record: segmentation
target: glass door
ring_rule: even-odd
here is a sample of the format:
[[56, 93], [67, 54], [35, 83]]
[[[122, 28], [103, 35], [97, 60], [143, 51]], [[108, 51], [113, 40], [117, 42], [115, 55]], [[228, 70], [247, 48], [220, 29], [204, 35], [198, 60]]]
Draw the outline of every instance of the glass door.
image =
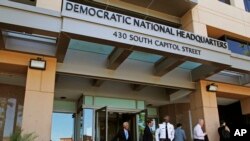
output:
[[95, 112], [95, 141], [108, 141], [107, 139], [108, 135], [107, 137], [108, 129], [108, 114], [107, 107], [102, 107], [104, 108], [97, 109]]
[[147, 109], [145, 109], [137, 113], [136, 112], [137, 121], [137, 125], [136, 123], [137, 127], [137, 141], [142, 141], [143, 139], [143, 135], [146, 124], [147, 116]]
[[74, 114], [75, 122], [75, 126], [74, 130], [75, 128], [74, 135], [74, 141], [83, 141], [83, 111], [82, 107], [83, 101], [83, 96], [80, 96], [76, 102], [77, 103], [76, 106], [77, 110], [76, 108], [76, 114]]

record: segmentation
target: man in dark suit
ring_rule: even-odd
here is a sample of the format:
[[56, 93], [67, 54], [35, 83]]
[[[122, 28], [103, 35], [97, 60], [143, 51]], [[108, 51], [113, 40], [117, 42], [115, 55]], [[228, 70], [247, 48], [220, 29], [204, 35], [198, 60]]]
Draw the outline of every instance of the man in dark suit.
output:
[[154, 124], [152, 119], [148, 119], [147, 122], [147, 124], [144, 130], [143, 141], [153, 141], [152, 128], [153, 124]]
[[119, 130], [115, 137], [111, 140], [113, 141], [117, 141], [118, 138], [119, 140], [120, 141], [132, 141], [132, 136], [129, 130], [129, 123], [128, 122], [124, 122], [123, 125], [123, 129]]

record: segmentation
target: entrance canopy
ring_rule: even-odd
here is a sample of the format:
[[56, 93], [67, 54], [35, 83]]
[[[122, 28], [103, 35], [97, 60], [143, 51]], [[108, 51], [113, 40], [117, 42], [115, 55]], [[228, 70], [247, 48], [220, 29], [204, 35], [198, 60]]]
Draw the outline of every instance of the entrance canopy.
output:
[[[57, 58], [58, 62], [57, 73], [76, 74], [95, 79], [96, 85], [101, 85], [103, 81], [111, 79], [124, 81], [133, 83], [133, 90], [141, 90], [146, 85], [165, 87], [183, 88], [191, 90], [195, 89], [195, 82], [228, 69], [236, 71], [249, 72], [250, 63], [248, 58], [234, 55], [228, 50], [227, 43], [219, 40], [195, 34], [154, 22], [123, 14], [86, 5], [63, 0], [62, 11], [58, 12], [27, 5], [20, 4], [9, 1], [1, 1], [0, 6], [2, 13], [0, 16], [0, 25], [1, 29], [0, 36], [0, 49], [3, 50], [19, 51], [39, 55], [53, 56]], [[90, 44], [103, 48], [107, 48], [107, 52], [101, 52], [106, 55], [100, 56], [94, 55], [81, 46], [81, 42], [85, 42], [89, 50], [93, 49]], [[131, 59], [138, 60], [141, 61], [133, 67]], [[247, 75], [244, 79], [244, 85], [250, 82]], [[149, 63], [146, 61], [145, 56], [150, 56]], [[8, 15], [13, 15], [10, 19]], [[152, 7], [156, 6], [155, 2]]]

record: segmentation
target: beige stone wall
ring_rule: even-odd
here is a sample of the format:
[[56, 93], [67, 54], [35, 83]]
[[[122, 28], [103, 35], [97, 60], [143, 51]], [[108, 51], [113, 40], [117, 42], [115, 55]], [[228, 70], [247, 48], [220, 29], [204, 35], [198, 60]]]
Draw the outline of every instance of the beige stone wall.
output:
[[36, 6], [42, 8], [48, 9], [56, 11], [61, 11], [61, 7], [62, 3], [63, 0], [37, 0]]
[[180, 103], [178, 104], [171, 104], [163, 106], [159, 108], [159, 114], [160, 120], [161, 122], [165, 115], [169, 115], [171, 119], [171, 123], [176, 127], [177, 122], [178, 123], [182, 123], [183, 127], [182, 127], [186, 133], [187, 139], [189, 141], [193, 140], [191, 139], [190, 122], [191, 119], [189, 117], [190, 104], [188, 103]]
[[241, 103], [242, 114], [245, 115], [246, 115], [250, 114], [250, 98], [249, 97], [244, 99], [243, 99], [240, 101]]
[[[182, 24], [182, 28], [189, 31], [206, 36], [209, 34], [209, 36], [216, 38], [226, 33], [226, 35], [241, 39], [250, 41], [250, 16], [249, 12], [245, 12], [244, 5], [242, 0], [232, 0], [232, 5], [225, 4], [216, 0], [199, 0], [199, 1], [198, 5], [184, 15], [181, 20]], [[214, 29], [208, 32], [206, 31], [208, 27]], [[216, 29], [220, 29], [220, 32], [216, 31]]]
[[244, 1], [245, 0], [230, 0], [231, 5], [232, 5], [238, 8], [245, 10]]

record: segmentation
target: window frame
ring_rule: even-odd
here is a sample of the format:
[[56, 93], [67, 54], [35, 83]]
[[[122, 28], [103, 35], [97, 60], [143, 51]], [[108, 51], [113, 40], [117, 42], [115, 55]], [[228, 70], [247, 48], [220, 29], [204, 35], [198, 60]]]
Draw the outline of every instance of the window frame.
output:
[[217, 0], [219, 1], [226, 4], [231, 5], [231, 4], [230, 0]]
[[250, 12], [250, 0], [244, 0], [245, 11], [246, 10], [248, 12]]

